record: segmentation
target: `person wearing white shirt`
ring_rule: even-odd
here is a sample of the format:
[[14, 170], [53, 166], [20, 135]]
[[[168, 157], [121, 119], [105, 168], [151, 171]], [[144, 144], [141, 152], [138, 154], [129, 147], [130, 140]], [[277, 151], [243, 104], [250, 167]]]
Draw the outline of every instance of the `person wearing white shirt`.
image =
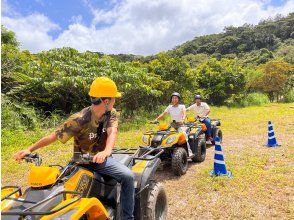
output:
[[189, 157], [193, 157], [194, 155], [191, 150], [190, 146], [188, 142], [188, 137], [185, 131], [186, 131], [186, 127], [184, 125], [184, 121], [186, 117], [186, 110], [185, 105], [181, 104], [180, 103], [180, 99], [181, 97], [179, 93], [175, 92], [171, 95], [171, 105], [168, 106], [163, 113], [158, 116], [155, 120], [156, 121], [157, 121], [162, 118], [167, 114], [169, 113], [173, 121], [172, 126], [180, 132], [182, 132], [185, 134], [188, 148]]
[[206, 125], [207, 129], [207, 139], [208, 141], [212, 141], [213, 140], [212, 136], [211, 125], [211, 121], [208, 115], [210, 112], [210, 108], [207, 103], [203, 102], [202, 103], [201, 97], [200, 95], [196, 95], [194, 99], [196, 103], [187, 108], [187, 111], [194, 111], [196, 117], [200, 119], [200, 121], [204, 123]]

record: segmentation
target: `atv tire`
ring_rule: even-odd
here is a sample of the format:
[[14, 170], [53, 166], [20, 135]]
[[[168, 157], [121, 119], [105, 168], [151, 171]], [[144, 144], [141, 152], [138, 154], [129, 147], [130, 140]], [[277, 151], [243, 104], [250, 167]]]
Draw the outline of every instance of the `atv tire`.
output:
[[199, 140], [193, 143], [197, 144], [196, 152], [194, 154], [196, 155], [192, 158], [191, 158], [193, 162], [203, 162], [205, 160], [206, 156], [206, 143], [205, 139], [197, 139]]
[[[222, 132], [219, 128], [216, 128], [215, 133], [213, 139], [216, 140], [214, 139], [218, 136], [220, 138], [220, 142], [222, 142], [223, 137]], [[213, 141], [213, 144], [216, 144], [214, 142], [216, 141]]]
[[149, 188], [149, 194], [147, 202], [146, 215], [146, 220], [164, 220], [166, 219], [167, 211], [167, 199], [165, 191], [163, 185], [160, 183], [154, 182]]
[[188, 166], [188, 155], [186, 150], [182, 147], [179, 147], [175, 148], [173, 153], [172, 160], [172, 169], [175, 175], [180, 176], [186, 173]]

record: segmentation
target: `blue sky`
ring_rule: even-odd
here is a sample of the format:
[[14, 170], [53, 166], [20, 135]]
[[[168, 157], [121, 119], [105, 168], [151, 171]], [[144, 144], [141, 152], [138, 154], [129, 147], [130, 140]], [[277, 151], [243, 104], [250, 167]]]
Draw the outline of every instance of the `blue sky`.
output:
[[64, 30], [76, 19], [81, 19], [82, 23], [87, 26], [90, 26], [93, 16], [91, 12], [90, 5], [92, 5], [98, 8], [105, 10], [111, 10], [115, 5], [112, 1], [94, 0], [90, 1], [78, 0], [7, 0], [5, 4], [9, 4], [12, 9], [23, 16], [27, 16], [34, 13], [39, 13], [47, 16], [50, 20], [59, 25], [61, 29], [53, 31], [50, 34], [55, 38]]
[[36, 52], [57, 47], [70, 46], [82, 51], [89, 50], [107, 53], [130, 53], [147, 55], [170, 49], [181, 43], [201, 35], [221, 32], [226, 25], [238, 26], [246, 23], [257, 24], [260, 20], [280, 14], [285, 15], [294, 11], [294, 0], [284, 0], [191, 0], [107, 0], [3, 0], [2, 5], [2, 24], [15, 32], [21, 44], [21, 48]]

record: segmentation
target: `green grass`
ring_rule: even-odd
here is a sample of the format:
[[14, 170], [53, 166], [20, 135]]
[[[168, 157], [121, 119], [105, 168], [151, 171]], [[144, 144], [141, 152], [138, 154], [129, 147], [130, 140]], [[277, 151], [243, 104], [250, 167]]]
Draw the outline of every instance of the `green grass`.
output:
[[[294, 129], [294, 103], [287, 104], [270, 104], [257, 107], [235, 108], [230, 109], [225, 107], [212, 108], [211, 118], [220, 118], [222, 122], [221, 128], [224, 136], [222, 147], [224, 152], [227, 168], [233, 172], [233, 179], [223, 177], [213, 178], [208, 175], [213, 166], [213, 148], [207, 149], [207, 159], [202, 163], [195, 164], [191, 163], [188, 171], [183, 177], [176, 177], [167, 169], [158, 172], [157, 179], [163, 182], [168, 196], [169, 206], [168, 219], [174, 219], [174, 215], [179, 219], [238, 219], [294, 219], [294, 213]], [[24, 163], [18, 164], [12, 158], [13, 153], [30, 145], [45, 134], [52, 132], [54, 128], [47, 130], [40, 130], [33, 132], [12, 131], [2, 130], [2, 184], [14, 184], [26, 185], [26, 176], [29, 166]], [[142, 144], [141, 137], [143, 132], [157, 127], [139, 122], [131, 129], [132, 123], [128, 122], [119, 133], [117, 146], [124, 147], [134, 147]], [[39, 152], [43, 157], [44, 164], [56, 163], [65, 164], [72, 154], [72, 141], [64, 145], [57, 142]], [[282, 146], [278, 148], [267, 148], [263, 146], [267, 139], [267, 121], [272, 120], [277, 140]]]

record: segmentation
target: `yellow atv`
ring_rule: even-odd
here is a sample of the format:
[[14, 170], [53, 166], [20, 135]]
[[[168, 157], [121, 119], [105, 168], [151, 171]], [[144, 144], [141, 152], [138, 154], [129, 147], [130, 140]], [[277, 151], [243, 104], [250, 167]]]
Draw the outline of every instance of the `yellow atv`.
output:
[[207, 128], [205, 124], [201, 121], [200, 122], [199, 118], [189, 117], [185, 123], [185, 125], [187, 128], [186, 132], [189, 134], [189, 144], [191, 149], [194, 154], [194, 158], [191, 158], [193, 162], [201, 162], [205, 160], [206, 156], [206, 151], [207, 145], [214, 145], [214, 140], [217, 135], [222, 141], [222, 132], [219, 127], [221, 124], [219, 119], [211, 119], [211, 124], [213, 141], [206, 141], [207, 139]]
[[[6, 220], [13, 220], [17, 219], [30, 220], [34, 220], [38, 219], [45, 220], [53, 219], [58, 220], [79, 220], [89, 219], [98, 220], [113, 219], [117, 220], [121, 219], [120, 194], [120, 184], [113, 179], [91, 172], [81, 165], [91, 163], [93, 157], [88, 154], [74, 153], [73, 159], [64, 167], [59, 165], [41, 166], [42, 161], [39, 155], [35, 154], [31, 154], [25, 157], [24, 160], [35, 164], [31, 168], [28, 179], [29, 187], [22, 193], [21, 188], [14, 186], [6, 186], [1, 188], [1, 219]], [[167, 198], [162, 184], [154, 181], [154, 174], [160, 162], [159, 156], [163, 151], [158, 151], [155, 155], [151, 156], [151, 150], [145, 149], [126, 149], [114, 151], [112, 156], [118, 160], [123, 164], [131, 168], [135, 175], [135, 219], [139, 220], [144, 219], [153, 220], [166, 218], [167, 210]]]
[[[160, 156], [161, 161], [164, 163], [171, 164], [172, 170], [175, 175], [179, 176], [185, 174], [188, 168], [188, 150], [185, 132], [192, 140], [189, 140], [189, 143], [193, 141], [194, 137], [191, 132], [196, 132], [193, 130], [196, 124], [188, 124], [186, 130], [187, 131], [182, 132], [178, 132], [173, 125], [176, 122], [172, 122], [169, 126], [164, 123], [160, 124], [157, 122], [154, 123], [158, 124], [158, 131], [151, 131], [144, 133], [142, 139], [145, 144], [150, 148], [159, 149], [163, 149], [164, 151]], [[199, 157], [197, 153], [198, 149], [190, 147], [193, 153], [194, 153], [194, 157], [190, 158], [195, 162], [204, 160], [199, 160]], [[205, 129], [204, 128], [199, 129]], [[205, 147], [206, 150], [206, 144]]]

